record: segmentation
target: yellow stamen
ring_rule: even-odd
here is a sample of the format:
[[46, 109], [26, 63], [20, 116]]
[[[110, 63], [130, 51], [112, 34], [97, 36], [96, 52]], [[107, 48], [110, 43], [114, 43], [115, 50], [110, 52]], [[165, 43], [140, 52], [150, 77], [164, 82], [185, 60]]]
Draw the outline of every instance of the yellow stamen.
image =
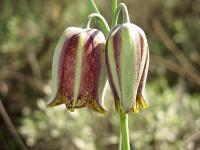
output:
[[143, 109], [147, 109], [148, 107], [148, 105], [144, 99], [142, 95], [139, 99], [139, 102], [141, 106]]
[[139, 113], [139, 106], [140, 106], [137, 100], [136, 103], [134, 107], [134, 111], [135, 113]]

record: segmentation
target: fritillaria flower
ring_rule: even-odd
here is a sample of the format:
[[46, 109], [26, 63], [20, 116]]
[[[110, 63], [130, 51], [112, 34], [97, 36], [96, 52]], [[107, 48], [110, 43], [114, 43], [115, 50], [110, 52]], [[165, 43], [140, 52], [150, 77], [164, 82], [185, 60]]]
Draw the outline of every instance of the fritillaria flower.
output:
[[149, 51], [147, 41], [145, 34], [142, 29], [134, 24], [127, 22], [129, 23], [124, 23], [113, 28], [110, 33], [107, 40], [106, 47], [106, 64], [108, 73], [108, 77], [109, 81], [115, 101], [115, 107], [117, 111], [126, 113], [131, 112], [139, 112], [140, 107], [147, 108], [147, 104], [144, 98], [144, 89], [148, 70], [149, 64]]
[[105, 42], [105, 38], [102, 32], [96, 29], [84, 29], [72, 27], [68, 27], [64, 32], [59, 41], [54, 54], [53, 58], [52, 81], [52, 87], [53, 91], [48, 105], [53, 106], [61, 104], [65, 104], [68, 109], [72, 111], [76, 108], [88, 107], [98, 112], [103, 112], [105, 111], [103, 103], [102, 96], [103, 91], [106, 80], [105, 69], [105, 59], [104, 55]]
[[[105, 112], [104, 104], [103, 100], [105, 88], [104, 88], [106, 81], [106, 74], [107, 72], [108, 79], [115, 101], [115, 109], [119, 112], [120, 124], [120, 140], [119, 149], [130, 150], [130, 146], [128, 124], [128, 112], [139, 112], [140, 108], [147, 109], [147, 103], [144, 95], [144, 91], [149, 65], [149, 50], [147, 40], [145, 34], [141, 28], [130, 22], [128, 11], [126, 6], [123, 2], [118, 5], [118, 0], [112, 0], [112, 11], [113, 15], [112, 20], [112, 29], [110, 32], [110, 28], [104, 17], [100, 13], [94, 1], [95, 0], [89, 0], [89, 4], [95, 13], [90, 14], [85, 25], [86, 29], [77, 28], [73, 27], [67, 28], [61, 37], [55, 50], [53, 59], [52, 80], [52, 94], [48, 105], [53, 106], [65, 104], [69, 111], [73, 111], [77, 108], [87, 107], [99, 112]], [[97, 29], [91, 29], [90, 26], [93, 18], [98, 19], [98, 24], [103, 33]], [[123, 23], [118, 25], [119, 12], [123, 12]], [[107, 37], [106, 41], [103, 32]]]

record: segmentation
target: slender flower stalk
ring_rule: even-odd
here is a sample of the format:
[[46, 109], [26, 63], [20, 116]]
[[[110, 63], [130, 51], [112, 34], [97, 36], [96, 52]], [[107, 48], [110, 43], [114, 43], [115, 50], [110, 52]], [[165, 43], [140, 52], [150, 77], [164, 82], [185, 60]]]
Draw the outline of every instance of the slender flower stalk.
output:
[[126, 5], [124, 3], [120, 3], [118, 6], [118, 8], [117, 8], [113, 17], [113, 26], [116, 26], [117, 24], [119, 14], [122, 10], [123, 14], [123, 23], [129, 23], [130, 21], [128, 11]]
[[123, 149], [124, 150], [130, 150], [130, 145], [129, 136], [128, 121], [128, 114], [120, 113], [120, 127], [121, 141], [121, 150]]
[[94, 14], [90, 14], [87, 19], [86, 22], [85, 28], [86, 26], [86, 28], [90, 28], [90, 25], [93, 18], [95, 18], [101, 21], [101, 22], [103, 26], [102, 27], [105, 32], [106, 30], [106, 33], [109, 33], [110, 31], [109, 25], [108, 24], [103, 16], [98, 13], [92, 13]]
[[[95, 0], [88, 0], [89, 4], [90, 7], [93, 12], [101, 15], [101, 14], [97, 6], [94, 1]], [[105, 27], [104, 22], [97, 20], [97, 23], [103, 32], [105, 36], [107, 36], [110, 30], [108, 31]], [[108, 24], [106, 21], [105, 19], [106, 24]]]
[[92, 8], [93, 12], [97, 13], [101, 14], [100, 13], [94, 1], [95, 0], [88, 0], [89, 2], [90, 7]]
[[116, 25], [115, 24], [114, 21], [115, 23], [115, 18], [114, 18], [118, 5], [118, 0], [112, 0], [112, 26]]

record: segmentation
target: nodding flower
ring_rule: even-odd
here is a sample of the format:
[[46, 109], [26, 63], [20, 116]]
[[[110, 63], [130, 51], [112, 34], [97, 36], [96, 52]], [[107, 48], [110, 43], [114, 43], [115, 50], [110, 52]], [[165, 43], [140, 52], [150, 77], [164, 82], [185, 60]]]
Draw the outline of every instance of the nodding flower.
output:
[[85, 29], [73, 27], [70, 27], [65, 30], [60, 39], [55, 50], [53, 58], [52, 75], [52, 94], [49, 100], [48, 106], [54, 106], [62, 104], [65, 104], [69, 111], [73, 111], [77, 108], [87, 107], [102, 113], [106, 111], [103, 104], [103, 92], [106, 80], [105, 65], [105, 53], [104, 55], [105, 43], [106, 43], [105, 38], [102, 32], [96, 29], [91, 29], [89, 28]]
[[147, 76], [149, 64], [149, 50], [147, 40], [145, 34], [142, 29], [134, 24], [127, 22], [128, 23], [123, 23], [113, 28], [110, 33], [107, 40], [106, 47], [106, 64], [110, 86], [115, 100], [115, 107], [117, 111], [126, 113], [131, 112], [139, 112], [140, 107], [147, 109], [147, 103], [144, 97], [144, 92], [145, 84]]

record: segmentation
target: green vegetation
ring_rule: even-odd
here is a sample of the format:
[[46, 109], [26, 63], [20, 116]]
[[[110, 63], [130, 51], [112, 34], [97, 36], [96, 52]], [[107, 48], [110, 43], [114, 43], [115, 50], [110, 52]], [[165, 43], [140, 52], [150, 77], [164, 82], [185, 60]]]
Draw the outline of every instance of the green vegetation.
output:
[[[40, 150], [53, 150], [57, 149], [78, 150], [116, 150], [118, 146], [118, 137], [119, 131], [118, 116], [113, 109], [103, 116], [86, 109], [77, 110], [73, 113], [68, 113], [64, 106], [49, 109], [45, 107], [50, 91], [51, 70], [52, 56], [59, 37], [67, 26], [83, 26], [86, 18], [90, 11], [87, 5], [87, 0], [62, 0], [58, 1], [48, 0], [49, 1], [42, 0], [26, 1], [2, 0], [0, 3], [0, 98], [5, 108], [22, 139], [29, 149]], [[129, 122], [131, 149], [160, 150], [175, 150], [180, 149], [199, 150], [200, 132], [200, 117], [199, 113], [200, 107], [200, 54], [199, 50], [200, 44], [200, 20], [199, 16], [200, 4], [197, 0], [190, 1], [184, 0], [147, 0], [139, 1], [125, 0], [120, 2], [126, 3], [129, 9], [130, 20], [142, 27], [147, 35], [148, 41], [150, 48], [150, 72], [148, 79], [146, 91], [149, 102], [149, 109], [139, 114], [129, 114]], [[11, 150], [21, 149], [12, 132], [0, 113], [0, 149]], [[111, 1], [105, 0], [96, 0], [101, 11], [109, 21], [112, 15], [111, 10]], [[113, 101], [109, 89], [106, 96], [106, 102], [107, 106], [113, 108]], [[98, 26], [94, 22], [93, 26]]]

